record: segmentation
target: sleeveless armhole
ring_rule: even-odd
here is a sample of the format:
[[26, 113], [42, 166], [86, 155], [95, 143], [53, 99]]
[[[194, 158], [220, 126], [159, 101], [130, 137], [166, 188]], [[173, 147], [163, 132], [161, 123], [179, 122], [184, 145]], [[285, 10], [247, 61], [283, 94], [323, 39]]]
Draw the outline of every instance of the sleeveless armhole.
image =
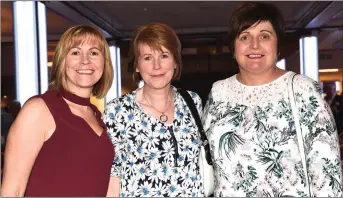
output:
[[60, 106], [54, 97], [60, 97], [53, 91], [48, 91], [43, 94], [32, 97], [33, 98], [38, 98], [42, 99], [49, 111], [53, 119], [53, 121], [55, 124], [55, 128], [52, 132], [52, 134], [43, 142], [46, 142], [51, 139], [57, 130], [58, 126], [58, 120], [56, 116], [59, 113], [57, 113], [55, 108], [58, 108], [55, 106]]

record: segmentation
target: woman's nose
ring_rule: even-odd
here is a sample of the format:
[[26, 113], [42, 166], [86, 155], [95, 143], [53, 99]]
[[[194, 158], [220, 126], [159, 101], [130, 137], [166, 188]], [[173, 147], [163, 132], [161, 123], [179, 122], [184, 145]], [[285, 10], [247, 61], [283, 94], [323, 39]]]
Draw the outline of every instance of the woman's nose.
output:
[[156, 70], [161, 68], [161, 62], [159, 58], [155, 58], [153, 62], [153, 68]]
[[90, 62], [88, 54], [86, 53], [87, 54], [83, 54], [81, 58], [82, 58], [81, 61], [82, 64], [88, 64]]
[[256, 38], [252, 38], [251, 40], [250, 47], [253, 49], [258, 49], [259, 47], [259, 40]]

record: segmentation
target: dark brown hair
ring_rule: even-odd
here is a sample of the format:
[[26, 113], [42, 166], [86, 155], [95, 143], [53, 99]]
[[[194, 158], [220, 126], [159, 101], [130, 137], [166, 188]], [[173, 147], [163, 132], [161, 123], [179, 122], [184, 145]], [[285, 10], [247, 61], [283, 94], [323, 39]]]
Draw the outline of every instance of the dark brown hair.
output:
[[63, 89], [66, 89], [65, 85], [66, 79], [66, 72], [65, 59], [68, 53], [72, 48], [80, 45], [86, 42], [97, 43], [102, 54], [104, 58], [104, 70], [102, 76], [98, 82], [93, 86], [92, 94], [98, 98], [102, 98], [106, 95], [112, 84], [114, 72], [113, 69], [110, 54], [109, 47], [107, 42], [103, 36], [98, 30], [91, 26], [87, 25], [79, 25], [71, 28], [66, 31], [61, 37], [56, 47], [55, 52], [52, 63], [52, 69], [50, 79], [50, 83], [49, 88], [59, 91]]
[[165, 24], [161, 23], [153, 23], [139, 27], [134, 33], [131, 41], [129, 53], [128, 64], [128, 71], [135, 83], [137, 83], [142, 79], [140, 75], [136, 70], [138, 63], [140, 53], [139, 49], [140, 45], [145, 44], [149, 46], [153, 50], [162, 51], [162, 46], [169, 50], [173, 56], [176, 66], [172, 80], [173, 81], [178, 80], [181, 75], [182, 64], [181, 53], [181, 44], [179, 39], [175, 32], [172, 28]]
[[234, 49], [236, 39], [240, 34], [241, 32], [249, 28], [256, 23], [260, 23], [262, 21], [268, 21], [272, 24], [273, 28], [277, 35], [277, 48], [279, 53], [281, 43], [283, 39], [284, 33], [284, 19], [279, 9], [275, 6], [271, 4], [258, 2], [244, 2], [239, 8], [234, 11], [230, 19], [229, 24], [229, 29], [228, 33], [229, 39], [229, 47], [233, 55], [235, 48]]

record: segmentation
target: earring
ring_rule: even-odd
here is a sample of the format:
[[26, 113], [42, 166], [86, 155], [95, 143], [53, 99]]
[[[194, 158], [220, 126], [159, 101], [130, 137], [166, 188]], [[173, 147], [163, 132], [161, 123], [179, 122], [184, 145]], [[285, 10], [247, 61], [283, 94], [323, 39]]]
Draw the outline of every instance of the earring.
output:
[[237, 58], [235, 56], [235, 55], [233, 55], [233, 59]]

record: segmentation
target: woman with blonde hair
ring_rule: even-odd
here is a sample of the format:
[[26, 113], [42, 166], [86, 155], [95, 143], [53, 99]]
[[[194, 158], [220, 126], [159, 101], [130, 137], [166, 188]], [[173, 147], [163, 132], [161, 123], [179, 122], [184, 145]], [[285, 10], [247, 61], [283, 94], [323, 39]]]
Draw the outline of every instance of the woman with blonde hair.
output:
[[81, 197], [86, 196], [101, 197], [106, 196], [108, 190], [110, 169], [114, 155], [113, 146], [107, 134], [106, 126], [101, 119], [101, 114], [95, 106], [90, 103], [90, 98], [92, 94], [98, 98], [103, 98], [112, 84], [113, 72], [108, 45], [102, 34], [92, 26], [80, 25], [68, 29], [62, 36], [56, 48], [52, 68], [50, 89], [43, 94], [32, 97], [26, 102], [12, 126], [7, 141], [1, 195], [5, 197], [14, 196], [31, 196], [35, 197], [42, 196], [48, 197], [77, 196]]

